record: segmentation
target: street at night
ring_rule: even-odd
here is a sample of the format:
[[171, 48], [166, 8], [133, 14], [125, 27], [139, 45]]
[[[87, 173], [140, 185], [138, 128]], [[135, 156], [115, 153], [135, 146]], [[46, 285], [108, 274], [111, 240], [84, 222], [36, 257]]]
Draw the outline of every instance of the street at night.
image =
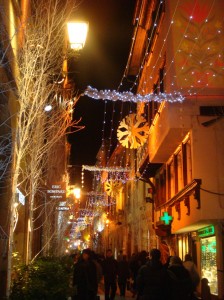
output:
[[0, 0], [0, 64], [1, 68], [0, 83], [0, 300], [123, 300], [224, 300], [224, 71], [224, 0]]

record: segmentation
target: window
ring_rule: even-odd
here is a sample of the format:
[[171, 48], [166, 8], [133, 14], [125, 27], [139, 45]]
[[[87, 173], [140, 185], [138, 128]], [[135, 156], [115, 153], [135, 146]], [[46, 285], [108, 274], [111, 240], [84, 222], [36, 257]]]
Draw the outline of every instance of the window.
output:
[[180, 150], [176, 156], [176, 192], [177, 192], [183, 188], [184, 187], [183, 182], [183, 169], [182, 154], [182, 150], [181, 152]]
[[182, 145], [183, 159], [183, 184], [184, 186], [188, 184], [192, 181], [192, 165], [191, 150], [191, 146], [190, 139], [188, 139], [187, 142]]
[[173, 154], [173, 158], [170, 162], [167, 167], [168, 173], [168, 197], [171, 198], [188, 184], [192, 181], [192, 169], [191, 152], [191, 148], [190, 139], [188, 139], [184, 144], [183, 142], [182, 146], [181, 150], [174, 155]]
[[159, 0], [155, 3], [155, 6], [151, 16], [151, 26], [149, 30], [148, 31], [148, 37], [150, 41], [149, 47], [147, 48], [151, 49], [154, 42], [155, 37], [156, 35], [157, 29], [162, 20], [162, 16], [165, 10], [165, 4], [163, 0], [163, 2]]
[[166, 201], [166, 171], [164, 168], [158, 175], [155, 182], [157, 194], [156, 192], [156, 202], [157, 206], [164, 204]]
[[[156, 202], [157, 206], [164, 204], [165, 202], [173, 197], [188, 184], [192, 181], [192, 170], [191, 147], [191, 143], [189, 137], [188, 140], [182, 144], [182, 148], [172, 156], [169, 161], [155, 177], [156, 195]], [[166, 170], [164, 169], [166, 165]]]
[[168, 168], [168, 198], [172, 198], [175, 194], [175, 184], [174, 167], [174, 160], [172, 160], [168, 165], [167, 170]]

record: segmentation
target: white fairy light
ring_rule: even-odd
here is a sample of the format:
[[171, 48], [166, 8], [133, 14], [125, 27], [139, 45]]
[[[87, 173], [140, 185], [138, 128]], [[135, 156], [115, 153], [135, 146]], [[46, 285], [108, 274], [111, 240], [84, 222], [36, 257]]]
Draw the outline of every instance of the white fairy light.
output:
[[103, 167], [95, 166], [83, 165], [82, 168], [89, 171], [100, 171], [115, 172], [129, 172], [130, 170], [129, 168], [113, 167]]
[[143, 95], [139, 94], [134, 94], [131, 92], [125, 91], [127, 92], [119, 92], [116, 90], [98, 90], [89, 86], [88, 86], [84, 93], [84, 95], [97, 100], [106, 100], [117, 101], [119, 100], [123, 102], [133, 102], [137, 103], [138, 102], [147, 103], [151, 101], [160, 102], [166, 101], [169, 102], [183, 102], [185, 98], [184, 97], [181, 93], [178, 92], [170, 94], [172, 93], [166, 94], [168, 93], [150, 94]]

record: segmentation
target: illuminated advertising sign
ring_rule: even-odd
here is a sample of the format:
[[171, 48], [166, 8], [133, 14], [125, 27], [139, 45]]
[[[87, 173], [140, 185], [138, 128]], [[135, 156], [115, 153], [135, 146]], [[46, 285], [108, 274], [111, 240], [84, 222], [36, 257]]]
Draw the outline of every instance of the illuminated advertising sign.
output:
[[203, 228], [199, 230], [198, 231], [198, 236], [200, 237], [204, 237], [214, 235], [215, 231], [215, 230], [214, 226], [209, 226], [204, 228]]
[[51, 200], [66, 201], [66, 190], [65, 186], [66, 187], [65, 183], [62, 183], [58, 184], [53, 184], [49, 187], [51, 188], [47, 190], [48, 199]]

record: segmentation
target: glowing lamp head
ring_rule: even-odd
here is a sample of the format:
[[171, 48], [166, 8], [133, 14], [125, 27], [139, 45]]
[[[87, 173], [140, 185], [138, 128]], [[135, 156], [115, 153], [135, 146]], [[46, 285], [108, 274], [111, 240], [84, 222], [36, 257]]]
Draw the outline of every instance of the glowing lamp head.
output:
[[81, 195], [81, 189], [79, 188], [74, 188], [73, 191], [73, 195], [74, 195], [76, 199], [80, 199]]
[[84, 22], [69, 22], [67, 23], [68, 35], [69, 41], [71, 49], [73, 49], [77, 51], [82, 50], [85, 44], [88, 31], [88, 23]]

